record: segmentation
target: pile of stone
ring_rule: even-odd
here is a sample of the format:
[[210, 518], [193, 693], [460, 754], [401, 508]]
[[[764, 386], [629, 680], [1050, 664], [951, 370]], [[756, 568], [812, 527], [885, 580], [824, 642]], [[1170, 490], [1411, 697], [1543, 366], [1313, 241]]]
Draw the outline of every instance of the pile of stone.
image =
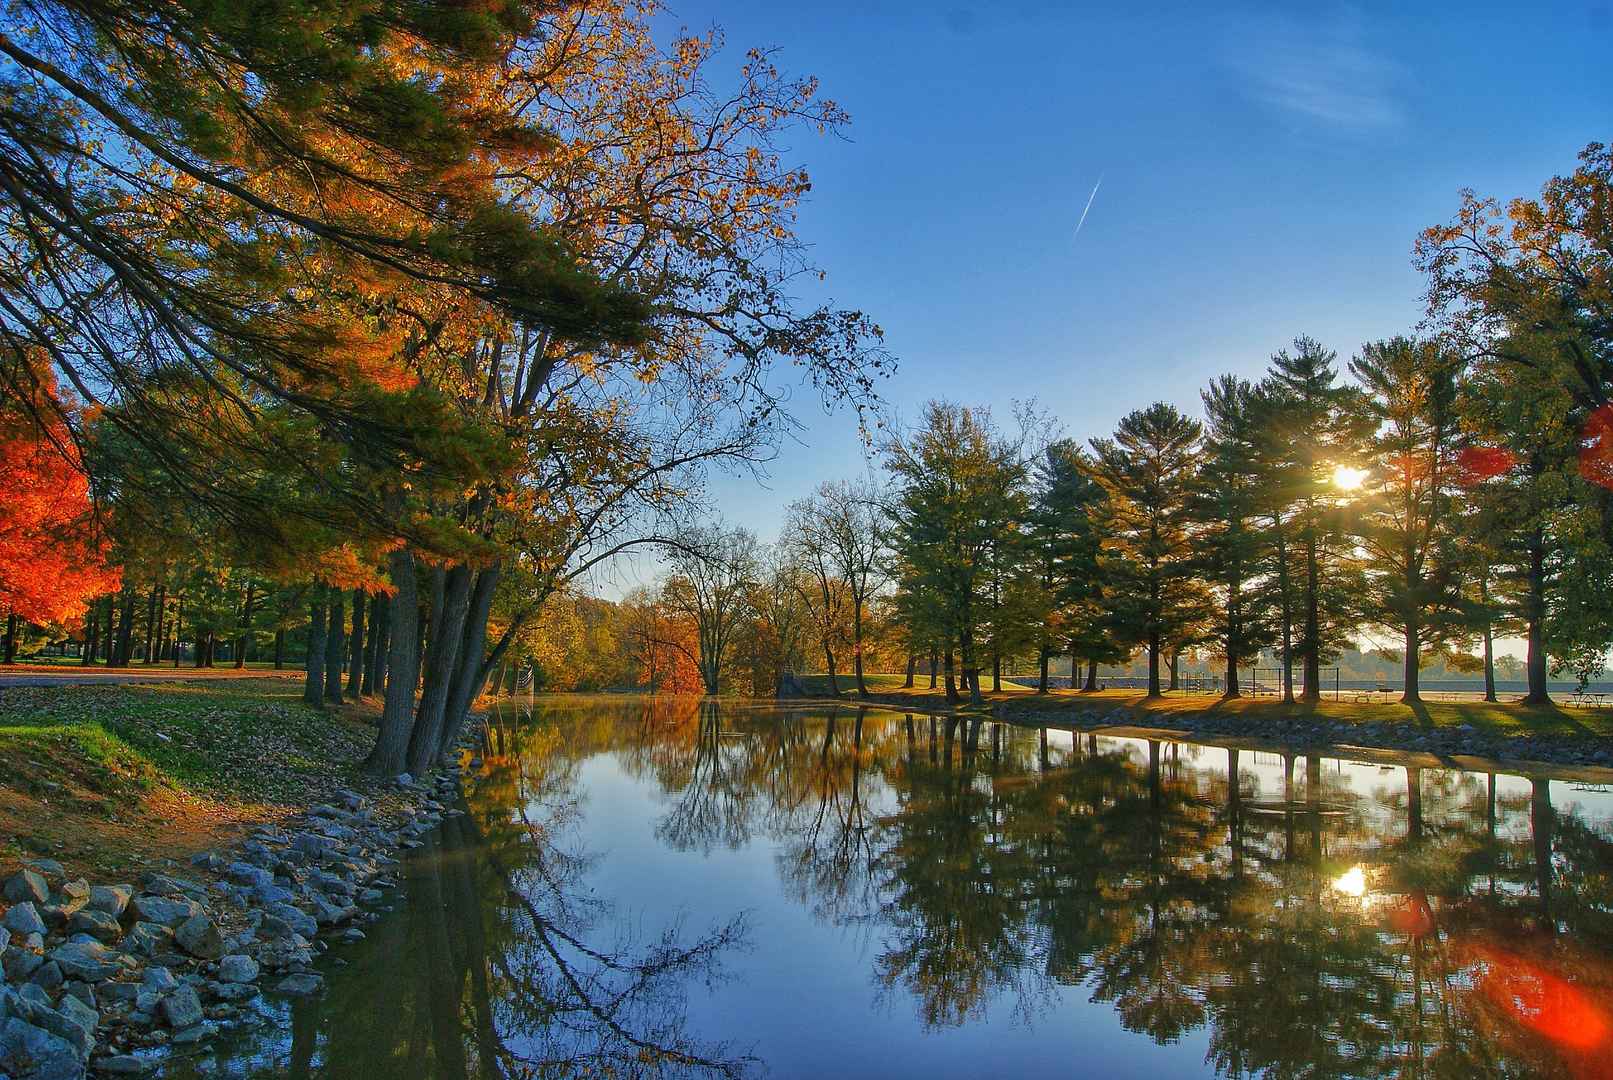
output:
[[59, 862], [36, 859], [0, 886], [6, 906], [0, 922], [0, 1075], [19, 1080], [77, 1080], [87, 1074], [138, 1074], [154, 1068], [168, 1049], [203, 1043], [223, 1031], [262, 1020], [251, 1004], [263, 989], [286, 995], [317, 995], [324, 985], [314, 963], [330, 939], [356, 941], [364, 935], [354, 924], [374, 920], [396, 882], [397, 851], [422, 845], [422, 838], [450, 812], [443, 802], [457, 796], [457, 771], [449, 767], [430, 780], [400, 776], [380, 800], [344, 789], [332, 803], [315, 806], [293, 826], [264, 825], [228, 852], [204, 852], [192, 859], [195, 877], [151, 873], [138, 886], [69, 880]]

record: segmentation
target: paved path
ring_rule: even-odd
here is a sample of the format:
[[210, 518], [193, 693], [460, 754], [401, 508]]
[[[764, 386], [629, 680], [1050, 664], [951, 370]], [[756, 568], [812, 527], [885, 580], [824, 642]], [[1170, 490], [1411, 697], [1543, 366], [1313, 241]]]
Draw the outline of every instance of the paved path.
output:
[[211, 681], [229, 679], [303, 677], [303, 672], [290, 670], [217, 668], [201, 669], [183, 666], [176, 668], [95, 669], [53, 668], [37, 667], [0, 667], [0, 689], [13, 687], [106, 684], [120, 684], [140, 682]]

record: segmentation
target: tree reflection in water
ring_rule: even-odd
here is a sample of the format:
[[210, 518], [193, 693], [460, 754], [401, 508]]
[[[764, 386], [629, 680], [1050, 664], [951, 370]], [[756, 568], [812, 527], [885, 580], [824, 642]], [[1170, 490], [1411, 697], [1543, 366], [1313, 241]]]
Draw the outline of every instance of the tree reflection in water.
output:
[[[756, 849], [773, 863], [783, 905], [800, 906], [822, 925], [850, 930], [868, 965], [870, 1004], [911, 1011], [922, 1030], [941, 1031], [1003, 1017], [1056, 1022], [1072, 997], [1108, 1009], [1123, 1028], [1162, 1045], [1201, 1031], [1210, 1071], [1232, 1076], [1613, 1076], [1613, 828], [1568, 802], [1554, 805], [1552, 783], [1435, 768], [1431, 758], [1379, 767], [1326, 758], [1052, 732], [853, 708], [805, 710], [672, 700], [575, 698], [544, 705], [535, 716], [503, 716], [490, 728], [466, 816], [449, 821], [408, 869], [409, 903], [377, 924], [323, 999], [291, 1006], [288, 1039], [218, 1050], [200, 1072], [330, 1077], [519, 1077], [543, 1075], [737, 1075], [753, 1064], [721, 1041], [751, 1032], [689, 1030], [687, 990], [721, 976], [719, 961], [747, 945], [740, 920], [690, 940], [677, 926], [645, 942], [620, 939], [617, 912], [590, 889], [596, 863], [577, 838], [606, 849], [613, 837], [590, 826], [584, 765], [596, 759], [654, 795], [653, 843], [690, 856], [684, 871], [698, 889], [710, 855]], [[729, 967], [792, 968], [795, 941], [773, 938]], [[622, 910], [656, 912], [657, 896], [616, 896]], [[813, 1013], [812, 984], [797, 983], [799, 996], [778, 1008]], [[865, 1013], [871, 1033], [893, 1018], [877, 1008]]]
[[1368, 795], [1351, 789], [1320, 755], [1283, 755], [1277, 777], [1249, 769], [1250, 752], [1060, 734], [1052, 747], [1045, 731], [864, 710], [752, 710], [711, 704], [619, 706], [555, 712], [529, 734], [560, 732], [551, 752], [571, 762], [609, 752], [670, 796], [656, 833], [663, 843], [695, 852], [769, 839], [786, 892], [824, 922], [859, 931], [872, 945], [874, 997], [912, 1000], [923, 1024], [937, 1029], [980, 1021], [989, 1005], [1007, 1004], [1024, 1020], [1046, 1015], [1070, 986], [1111, 1007], [1125, 1027], [1163, 1044], [1207, 1027], [1211, 1067], [1227, 1075], [1324, 1076], [1608, 1075], [1613, 1071], [1612, 974], [1605, 958], [1613, 937], [1613, 848], [1605, 825], [1552, 808], [1548, 783], [1496, 800], [1494, 777], [1433, 768], [1384, 769]]

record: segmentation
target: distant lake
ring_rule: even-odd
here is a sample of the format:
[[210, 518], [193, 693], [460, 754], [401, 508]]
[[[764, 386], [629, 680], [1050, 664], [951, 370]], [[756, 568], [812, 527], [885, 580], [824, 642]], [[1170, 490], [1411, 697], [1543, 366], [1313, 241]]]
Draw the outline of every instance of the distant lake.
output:
[[1373, 1076], [1613, 1076], [1613, 793], [1590, 782], [1115, 738], [852, 708], [556, 696], [502, 710], [464, 808], [407, 861], [403, 902], [354, 946], [333, 946], [324, 998], [267, 1005], [276, 1028], [223, 1043], [168, 1074], [356, 1080], [537, 1076], [1012, 1077]]

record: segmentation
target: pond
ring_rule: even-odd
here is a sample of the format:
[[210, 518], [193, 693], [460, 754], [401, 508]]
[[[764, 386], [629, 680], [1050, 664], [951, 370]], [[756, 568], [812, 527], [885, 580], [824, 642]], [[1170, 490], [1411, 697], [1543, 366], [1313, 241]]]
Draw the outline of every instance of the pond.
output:
[[1414, 761], [1292, 754], [937, 719], [894, 712], [617, 697], [554, 697], [500, 712], [468, 785], [467, 805], [407, 861], [402, 900], [354, 946], [333, 946], [323, 998], [264, 1003], [273, 1023], [168, 1071], [169, 1075], [447, 1078], [582, 1075], [857, 1076], [1611, 1076], [1613, 1068], [1613, 794], [1588, 783], [1420, 766]]

